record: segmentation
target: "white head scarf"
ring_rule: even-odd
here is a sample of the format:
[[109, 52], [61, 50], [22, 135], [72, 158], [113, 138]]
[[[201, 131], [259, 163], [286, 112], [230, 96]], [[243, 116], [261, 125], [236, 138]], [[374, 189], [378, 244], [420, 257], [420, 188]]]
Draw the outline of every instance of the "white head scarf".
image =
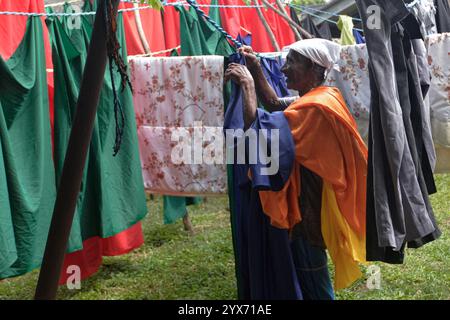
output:
[[310, 39], [301, 40], [283, 48], [282, 52], [283, 51], [286, 55], [289, 50], [295, 51], [308, 58], [315, 63], [325, 68], [326, 68], [326, 74], [328, 74], [331, 69], [335, 69], [339, 72], [339, 67], [337, 63], [340, 57], [341, 46], [338, 44], [328, 40], [318, 38], [314, 38]]

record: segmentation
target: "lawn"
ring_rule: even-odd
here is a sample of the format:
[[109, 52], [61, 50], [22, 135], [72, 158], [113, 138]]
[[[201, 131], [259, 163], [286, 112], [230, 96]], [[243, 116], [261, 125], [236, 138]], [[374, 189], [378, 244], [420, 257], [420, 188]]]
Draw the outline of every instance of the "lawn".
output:
[[[162, 200], [158, 198], [148, 204], [150, 215], [144, 220], [145, 246], [125, 256], [105, 258], [103, 266], [97, 274], [82, 283], [82, 290], [70, 290], [61, 286], [57, 299], [237, 299], [234, 270], [234, 257], [232, 248], [227, 197], [210, 197], [207, 202], [189, 209], [196, 233], [192, 236], [185, 232], [181, 221], [172, 225], [162, 225]], [[381, 273], [381, 289], [367, 290], [366, 280], [362, 279], [349, 288], [337, 293], [337, 299], [450, 299], [450, 175], [437, 175], [436, 180], [439, 192], [432, 196], [433, 207], [443, 234], [441, 238], [417, 250], [408, 250], [405, 265], [391, 265], [378, 263]], [[24, 276], [0, 282], [0, 299], [32, 299], [38, 275], [35, 271]], [[367, 276], [366, 266], [363, 273]]]

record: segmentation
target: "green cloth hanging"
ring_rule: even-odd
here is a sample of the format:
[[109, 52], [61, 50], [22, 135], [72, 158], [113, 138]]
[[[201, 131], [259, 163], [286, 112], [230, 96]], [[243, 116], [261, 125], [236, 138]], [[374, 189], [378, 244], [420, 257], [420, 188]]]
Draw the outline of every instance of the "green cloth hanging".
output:
[[52, 158], [51, 133], [49, 117], [49, 104], [47, 90], [46, 66], [42, 23], [39, 17], [30, 17], [27, 22], [24, 38], [13, 56], [6, 63], [0, 56], [0, 279], [21, 275], [39, 267], [42, 261], [56, 195], [54, 170]]
[[[229, 43], [227, 39], [208, 22], [203, 18], [198, 15], [194, 8], [190, 7], [189, 11], [181, 6], [176, 6], [180, 16], [180, 23], [181, 55], [184, 56], [207, 55], [221, 55], [227, 57], [236, 51], [234, 49]], [[221, 22], [218, 7], [210, 7], [209, 16], [215, 20], [221, 26]], [[217, 5], [217, 0], [212, 0], [211, 5]]]
[[[114, 76], [118, 91], [118, 96], [124, 109], [125, 117], [125, 130], [120, 151], [117, 156], [113, 158], [113, 148], [115, 140], [115, 127], [113, 94], [108, 64], [100, 97], [91, 143], [88, 153], [75, 215], [69, 241], [68, 252], [82, 250], [84, 240], [97, 236], [104, 238], [113, 236], [131, 227], [144, 218], [147, 213], [146, 201], [140, 162], [133, 102], [130, 88], [126, 87], [124, 91], [120, 90], [121, 77], [114, 66]], [[51, 38], [53, 55], [55, 90], [55, 148], [56, 182], [59, 183], [76, 108], [77, 100], [92, 31], [92, 22], [83, 15], [80, 28], [70, 28], [67, 19], [47, 18]], [[127, 55], [122, 15], [119, 14], [117, 35], [121, 48], [121, 55], [126, 60]]]
[[352, 18], [348, 16], [344, 15], [340, 15], [337, 24], [338, 27], [341, 32], [340, 44], [343, 45], [352, 45], [356, 44], [356, 41], [353, 34], [353, 28], [354, 26]]
[[[225, 37], [201, 17], [198, 16], [196, 11], [192, 7], [188, 10], [181, 6], [177, 6], [180, 17], [181, 56], [216, 55], [228, 56], [234, 52], [233, 47], [228, 42]], [[193, 197], [163, 196], [164, 208], [164, 223], [168, 224], [176, 221], [184, 217], [187, 211], [187, 206], [201, 203], [201, 197]], [[211, 7], [209, 14], [215, 21], [221, 24], [218, 7]], [[217, 0], [213, 0], [210, 4], [217, 4]]]

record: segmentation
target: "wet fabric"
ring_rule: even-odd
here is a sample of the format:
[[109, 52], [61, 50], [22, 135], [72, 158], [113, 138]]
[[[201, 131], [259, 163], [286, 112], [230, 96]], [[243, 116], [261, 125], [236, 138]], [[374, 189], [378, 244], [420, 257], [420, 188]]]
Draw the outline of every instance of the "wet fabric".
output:
[[46, 68], [43, 29], [40, 18], [34, 17], [27, 20], [25, 34], [19, 46], [7, 61], [0, 58], [0, 279], [21, 275], [41, 266], [56, 195], [52, 156], [51, 133], [48, 109], [49, 105], [47, 90]]
[[[279, 159], [284, 162], [280, 165], [281, 170], [274, 176], [265, 176], [260, 173], [261, 166], [256, 165], [251, 168], [252, 180], [249, 179], [249, 166], [245, 164], [236, 164], [232, 166], [233, 187], [231, 188], [233, 203], [232, 211], [233, 217], [236, 257], [236, 265], [238, 274], [240, 299], [301, 299], [302, 297], [291, 252], [288, 231], [272, 226], [269, 219], [262, 210], [258, 192], [259, 189], [280, 189], [289, 176], [293, 162], [293, 143], [289, 128], [285, 118], [281, 112], [270, 114], [258, 109], [258, 120], [254, 122], [252, 128], [256, 130], [261, 129], [269, 130], [268, 136], [270, 140], [272, 128], [280, 128], [280, 150], [284, 155]], [[226, 112], [224, 129], [243, 129], [243, 107], [241, 89], [233, 84], [232, 95]], [[243, 62], [243, 57], [236, 55], [229, 57], [232, 62]], [[240, 142], [236, 140], [231, 149], [236, 151]], [[234, 137], [238, 136], [236, 131]]]
[[352, 17], [343, 15], [340, 15], [337, 24], [338, 29], [341, 31], [340, 44], [343, 45], [351, 45], [356, 44], [356, 42], [353, 33], [353, 22]]
[[[307, 168], [322, 178], [324, 182], [322, 193], [321, 215], [322, 233], [324, 241], [336, 268], [335, 283], [334, 288], [338, 290], [348, 286], [361, 276], [358, 266], [359, 262], [365, 262], [365, 216], [367, 149], [357, 131], [356, 124], [346, 106], [343, 98], [337, 88], [326, 87], [322, 86], [314, 89], [299, 99], [283, 112], [289, 124], [295, 144], [295, 159], [297, 163]], [[276, 192], [268, 191], [260, 191], [261, 202], [265, 213], [270, 217], [272, 225], [282, 228], [290, 229], [301, 220], [301, 215], [298, 203], [298, 195], [301, 189], [298, 166], [294, 166], [293, 172], [282, 190]]]
[[440, 33], [445, 33], [450, 32], [450, 5], [448, 1], [449, 0], [435, 0], [434, 5], [435, 3], [436, 12], [435, 21], [436, 19], [437, 32]]
[[[123, 107], [125, 119], [124, 134], [120, 152], [113, 158], [113, 149], [115, 138], [115, 125], [110, 74], [107, 69], [100, 97], [99, 104], [89, 151], [68, 246], [68, 253], [83, 249], [83, 242], [93, 237], [109, 238], [119, 234], [125, 230], [134, 226], [146, 215], [147, 209], [138, 153], [138, 145], [131, 91], [129, 87], [117, 93]], [[92, 29], [91, 23], [82, 16], [80, 29], [69, 28], [66, 22], [51, 18], [47, 20], [51, 33], [55, 71], [55, 99], [57, 107], [55, 111], [55, 153], [56, 183], [59, 183], [73, 119]], [[121, 14], [119, 16], [118, 40], [122, 45], [121, 56], [127, 57]], [[120, 84], [120, 75], [114, 71], [115, 84]]]
[[[364, 29], [369, 56], [369, 68], [371, 96], [369, 138], [369, 157], [367, 187], [367, 260], [372, 261], [377, 260], [392, 263], [402, 263], [404, 258], [404, 249], [408, 241], [413, 248], [435, 238], [439, 234], [429, 202], [427, 186], [424, 181], [422, 168], [428, 160], [425, 153], [421, 159], [417, 152], [422, 152], [424, 146], [422, 120], [418, 118], [423, 111], [419, 101], [413, 104], [416, 112], [412, 112], [410, 98], [421, 100], [421, 89], [413, 84], [418, 75], [408, 74], [408, 70], [414, 67], [405, 55], [401, 35], [397, 23], [409, 15], [404, 3], [379, 0], [358, 0], [357, 5], [362, 19], [367, 22], [367, 8], [372, 5], [381, 7], [381, 30], [373, 29], [364, 25]], [[431, 187], [431, 179], [427, 184]]]

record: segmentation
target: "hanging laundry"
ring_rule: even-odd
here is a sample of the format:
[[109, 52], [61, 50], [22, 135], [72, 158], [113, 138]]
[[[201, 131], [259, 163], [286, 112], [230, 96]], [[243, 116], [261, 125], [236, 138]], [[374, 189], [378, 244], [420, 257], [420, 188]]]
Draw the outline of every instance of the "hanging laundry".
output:
[[[196, 11], [190, 6], [189, 11], [182, 7], [177, 7], [180, 17], [181, 50], [181, 55], [185, 56], [204, 55], [212, 55], [214, 54], [226, 56], [230, 55], [234, 50], [223, 35], [217, 31], [215, 27], [198, 15]], [[213, 13], [216, 18], [219, 16], [212, 9], [209, 14]], [[219, 19], [217, 23], [221, 24]]]
[[[112, 86], [109, 72], [107, 72], [101, 94], [93, 134], [87, 159], [68, 246], [68, 253], [65, 263], [77, 261], [82, 269], [82, 279], [86, 278], [96, 271], [101, 263], [101, 255], [123, 254], [140, 246], [143, 242], [142, 231], [139, 222], [147, 213], [146, 202], [138, 153], [138, 144], [131, 91], [128, 87], [118, 93], [123, 108], [125, 120], [124, 134], [120, 152], [113, 158], [113, 149], [115, 138], [115, 127]], [[55, 100], [57, 107], [55, 111], [55, 154], [56, 182], [59, 183], [76, 108], [77, 100], [92, 31], [92, 26], [89, 20], [82, 16], [80, 28], [70, 28], [67, 19], [48, 18], [47, 20], [51, 34], [55, 72]], [[121, 13], [118, 18], [118, 39], [122, 47], [120, 52], [123, 57], [127, 56]], [[120, 74], [114, 70], [115, 83], [120, 84]], [[63, 283], [67, 276], [64, 269], [59, 283]]]
[[325, 84], [337, 87], [345, 98], [346, 104], [357, 124], [358, 130], [363, 139], [367, 144], [369, 131], [370, 99], [371, 95], [369, 78], [368, 73], [368, 55], [366, 45], [356, 45], [342, 46], [340, 56], [339, 65], [340, 71], [332, 69], [327, 78]]
[[340, 15], [337, 24], [338, 28], [341, 32], [340, 43], [342, 45], [351, 45], [356, 44], [355, 38], [353, 34], [353, 26], [354, 28], [352, 17], [347, 16], [343, 15]]
[[[180, 36], [180, 17], [178, 12], [177, 7], [183, 7], [188, 9], [189, 7], [188, 3], [182, 5], [179, 0], [168, 0], [167, 3], [179, 3], [176, 6], [172, 5], [165, 6], [162, 12], [162, 17], [164, 33], [165, 43], [167, 49], [174, 48], [180, 46], [181, 41]], [[212, 0], [197, 0], [196, 3], [204, 5], [213, 4]], [[209, 7], [202, 7], [202, 9], [207, 15], [209, 12]]]
[[[235, 246], [236, 268], [239, 291], [239, 299], [301, 299], [302, 296], [297, 277], [289, 241], [288, 230], [279, 229], [271, 225], [269, 219], [262, 210], [256, 185], [249, 180], [248, 173], [249, 166], [242, 164], [234, 164], [231, 171], [232, 177], [230, 188], [230, 207], [232, 215], [233, 231], [233, 238]], [[243, 103], [240, 88], [233, 84], [232, 94], [226, 112], [224, 129], [243, 129]], [[292, 144], [288, 125], [285, 119], [272, 117], [272, 120], [277, 123], [280, 130], [281, 144], [286, 140]], [[292, 165], [294, 155], [292, 146], [287, 152], [286, 161]], [[244, 63], [243, 58], [237, 54], [230, 57], [230, 62]], [[260, 121], [261, 128], [270, 130], [272, 125], [264, 126], [264, 122]], [[284, 178], [288, 177], [290, 170], [285, 168]], [[283, 150], [284, 144], [279, 149]]]
[[[198, 163], [193, 160], [194, 155], [200, 151], [201, 158], [203, 150], [194, 150], [187, 156], [193, 163], [179, 164], [172, 160], [173, 149], [177, 146], [177, 142], [172, 141], [173, 131], [183, 130], [183, 135], [190, 135], [189, 146], [193, 145], [195, 136], [198, 130], [200, 135], [206, 134], [216, 136], [220, 134], [223, 123], [224, 108], [223, 93], [223, 64], [224, 58], [219, 56], [203, 56], [197, 57], [145, 58], [139, 57], [131, 58], [130, 63], [132, 74], [131, 80], [134, 88], [134, 101], [138, 130], [145, 188], [149, 191], [155, 193], [175, 195], [193, 195], [220, 194], [226, 192], [226, 175], [224, 162], [216, 164]], [[200, 147], [204, 146], [212, 137], [203, 136], [204, 141], [200, 140]], [[214, 152], [223, 152], [220, 146]], [[216, 154], [220, 159], [224, 154]], [[195, 122], [200, 122], [197, 127]]]
[[448, 66], [450, 65], [450, 33], [445, 33], [441, 34], [431, 35], [426, 39], [426, 45], [428, 53], [428, 60], [432, 74], [431, 87], [430, 85], [429, 96], [431, 112], [431, 123], [433, 131], [433, 136], [437, 154], [436, 172], [450, 172], [450, 94], [449, 90], [450, 76], [450, 70]]
[[434, 0], [434, 2], [436, 10], [436, 14], [435, 18], [437, 27], [437, 32], [439, 33], [443, 33], [450, 32], [450, 5], [448, 1], [449, 0]]
[[403, 32], [398, 22], [410, 14], [403, 2], [390, 2], [378, 0], [356, 0], [357, 6], [363, 21], [368, 21], [368, 7], [374, 5], [380, 7], [381, 31], [363, 25], [368, 49], [371, 96], [369, 142], [369, 158], [367, 188], [367, 260], [372, 261], [376, 260], [391, 263], [403, 263], [405, 246], [416, 248], [439, 237], [440, 233], [435, 221], [428, 194], [435, 192], [433, 176], [428, 176], [431, 165], [426, 149], [427, 135], [423, 133], [424, 104], [419, 82], [410, 40], [407, 34]]
[[[216, 30], [213, 26], [202, 17], [198, 15], [194, 8], [190, 7], [177, 6], [176, 9], [178, 12], [180, 29], [181, 41], [180, 47], [181, 55], [186, 56], [211, 55], [215, 54], [220, 55], [227, 56], [234, 51], [231, 46], [221, 33]], [[164, 221], [167, 223], [173, 222], [185, 216], [187, 212], [187, 206], [200, 203], [202, 198], [192, 198], [166, 195], [164, 198]], [[221, 26], [221, 21], [219, 13], [219, 8], [215, 7], [210, 8], [202, 6], [202, 10], [207, 14], [217, 23]], [[203, 2], [217, 5], [217, 0], [210, 1], [206, 0]]]
[[[330, 40], [332, 40], [331, 29], [330, 31], [329, 23], [326, 21], [321, 24], [318, 28], [314, 23], [311, 16], [307, 14], [303, 15], [305, 16], [303, 20], [302, 27], [312, 35], [315, 37]], [[295, 14], [295, 9], [291, 8], [294, 12]]]
[[[166, 48], [161, 11], [149, 8], [136, 11], [123, 12], [124, 26], [127, 46], [127, 50], [129, 55], [145, 54], [146, 53], [139, 34], [136, 22], [136, 15], [139, 14], [145, 38], [152, 53], [165, 50], [173, 47]], [[124, 9], [133, 8], [134, 4], [121, 2], [118, 9]], [[140, 8], [149, 4], [139, 4]], [[173, 28], [170, 32], [174, 32]]]
[[355, 40], [356, 44], [361, 44], [365, 43], [365, 41], [363, 37], [358, 30], [354, 29], [353, 28], [353, 33]]
[[423, 37], [428, 35], [437, 33], [436, 21], [435, 17], [436, 13], [436, 9], [434, 4], [434, 0], [421, 0], [415, 2], [414, 6], [408, 9], [414, 14], [414, 16], [418, 19], [419, 23], [420, 31]]
[[0, 58], [0, 247], [0, 279], [21, 275], [31, 271], [41, 265], [56, 196], [54, 171], [52, 157], [51, 132], [48, 111], [49, 102], [46, 88], [47, 84], [43, 29], [41, 19], [37, 17], [32, 17], [27, 20], [25, 34], [19, 46], [7, 61]]
[[[8, 60], [10, 56], [14, 53], [21, 42], [25, 34], [28, 16], [12, 15], [0, 15], [0, 55], [4, 60]], [[51, 127], [53, 133], [53, 109], [54, 111], [53, 96], [54, 91], [53, 82], [53, 69], [51, 53], [51, 48], [48, 36], [48, 31], [44, 22], [45, 18], [40, 16], [42, 22], [44, 35], [43, 34], [47, 71], [47, 80], [49, 103], [49, 110]], [[33, 12], [40, 13], [44, 12], [44, 1], [40, 0], [22, 0], [20, 1], [0, 1], [0, 11], [19, 12]]]
[[[236, 8], [229, 7], [225, 8], [220, 8], [220, 15], [222, 19], [223, 28], [232, 36], [236, 38], [241, 31], [241, 27], [247, 30], [253, 35], [253, 49], [258, 52], [271, 52], [275, 51], [271, 43], [270, 37], [267, 33], [255, 8]], [[262, 12], [275, 36], [280, 48], [295, 41], [295, 36], [289, 24], [280, 16], [272, 10], [262, 8]], [[219, 0], [218, 4], [225, 5], [246, 5], [245, 0]], [[289, 11], [287, 7], [285, 11]]]

